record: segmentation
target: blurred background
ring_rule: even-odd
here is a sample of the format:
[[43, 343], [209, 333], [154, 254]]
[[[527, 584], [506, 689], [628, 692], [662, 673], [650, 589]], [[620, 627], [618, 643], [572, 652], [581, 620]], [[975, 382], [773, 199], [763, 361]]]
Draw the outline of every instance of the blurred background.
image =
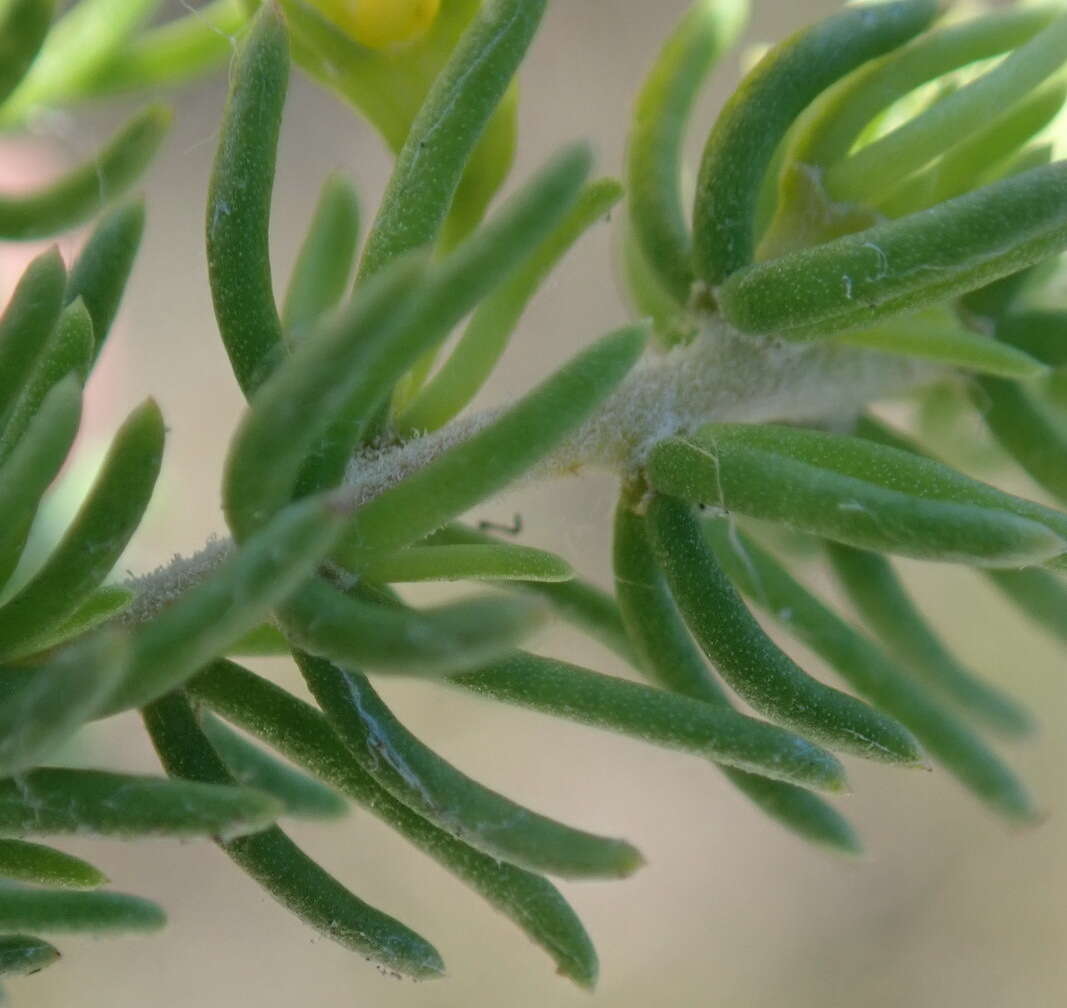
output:
[[[436, 943], [449, 965], [447, 979], [419, 985], [393, 980], [291, 918], [208, 844], [72, 842], [64, 845], [104, 868], [117, 888], [159, 900], [170, 914], [170, 929], [151, 938], [63, 942], [65, 959], [44, 974], [10, 984], [14, 1002], [29, 1008], [228, 1008], [232, 1005], [385, 1008], [604, 1006], [845, 1008], [1055, 1006], [1067, 1003], [1067, 796], [1061, 768], [1067, 764], [1067, 703], [1062, 656], [967, 571], [916, 563], [903, 565], [926, 609], [965, 660], [1027, 701], [1041, 720], [1041, 734], [1010, 754], [1048, 810], [1039, 827], [1015, 832], [992, 818], [940, 772], [902, 771], [849, 762], [854, 794], [842, 802], [867, 844], [864, 858], [848, 862], [806, 847], [760, 815], [706, 762], [485, 702], [426, 683], [383, 682], [381, 691], [412, 729], [465, 771], [542, 812], [637, 843], [650, 863], [626, 883], [562, 884], [599, 946], [602, 982], [592, 996], [555, 977], [544, 955], [469, 891], [362, 811], [327, 827], [291, 826], [297, 840], [364, 899], [405, 921]], [[150, 223], [128, 299], [92, 388], [81, 462], [67, 475], [73, 486], [89, 478], [101, 445], [131, 407], [148, 393], [160, 399], [170, 430], [164, 474], [153, 511], [123, 566], [141, 572], [223, 530], [217, 490], [226, 444], [242, 406], [212, 323], [201, 220], [226, 82], [222, 72], [176, 96], [176, 125], [146, 184]], [[602, 173], [619, 173], [631, 97], [655, 49], [686, 5], [685, 0], [556, 0], [523, 73], [518, 180], [567, 140], [591, 138]], [[281, 145], [273, 224], [276, 277], [285, 278], [325, 175], [342, 166], [358, 180], [369, 217], [384, 185], [390, 161], [372, 129], [298, 73], [292, 83]], [[504, 403], [627, 314], [614, 277], [615, 233], [608, 223], [588, 236], [535, 302], [482, 404]], [[509, 523], [516, 512], [524, 519], [523, 542], [562, 552], [588, 577], [608, 585], [613, 481], [595, 474], [505, 497], [474, 516]], [[12, 185], [88, 153], [127, 110], [113, 104], [43, 121], [38, 136], [4, 145], [0, 182]], [[159, 770], [137, 721], [127, 715], [91, 729], [71, 759], [147, 772]], [[775, 39], [837, 6], [828, 0], [758, 0], [746, 44]], [[544, 635], [538, 648], [612, 674], [628, 674], [608, 653], [562, 630]], [[738, 69], [736, 55], [719, 69], [696, 121], [692, 157]], [[278, 681], [300, 690], [288, 665], [260, 663]], [[2, 264], [6, 287], [19, 271], [14, 252]], [[815, 673], [825, 673], [815, 658], [789, 647]]]

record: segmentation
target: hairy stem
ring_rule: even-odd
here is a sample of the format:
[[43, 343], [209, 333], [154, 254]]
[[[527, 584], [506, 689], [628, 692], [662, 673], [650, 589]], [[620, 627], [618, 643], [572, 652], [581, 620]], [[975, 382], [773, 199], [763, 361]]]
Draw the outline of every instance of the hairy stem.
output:
[[[745, 335], [713, 318], [693, 342], [649, 357], [590, 419], [524, 478], [524, 484], [577, 473], [588, 467], [626, 474], [641, 466], [652, 446], [664, 438], [694, 429], [707, 422], [790, 422], [835, 427], [847, 426], [871, 401], [902, 394], [943, 377], [945, 368], [926, 362], [859, 349], [827, 341], [802, 343]], [[435, 432], [368, 448], [350, 461], [346, 479], [350, 505], [354, 510], [472, 436], [499, 415], [499, 409], [462, 416]], [[218, 538], [189, 558], [177, 557], [154, 572], [128, 580], [127, 585], [137, 596], [123, 617], [126, 622], [143, 622], [210, 574], [229, 553], [230, 542]]]
[[[827, 341], [803, 343], [742, 334], [717, 319], [711, 319], [693, 342], [647, 358], [590, 419], [524, 478], [527, 483], [576, 473], [587, 467], [626, 474], [641, 466], [652, 446], [664, 438], [691, 430], [709, 422], [792, 422], [836, 427], [846, 425], [872, 401], [909, 392], [944, 375], [944, 368], [911, 359], [855, 349]], [[368, 449], [351, 459], [346, 478], [352, 507], [358, 507], [476, 433], [500, 414], [498, 409], [463, 416], [433, 433]]]

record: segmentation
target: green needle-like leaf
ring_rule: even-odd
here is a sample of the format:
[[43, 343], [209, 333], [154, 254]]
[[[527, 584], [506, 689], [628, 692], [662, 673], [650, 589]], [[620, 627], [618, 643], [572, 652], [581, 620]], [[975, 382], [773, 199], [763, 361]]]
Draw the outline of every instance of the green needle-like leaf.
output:
[[799, 114], [826, 88], [870, 59], [894, 49], [927, 27], [939, 12], [936, 0], [900, 0], [893, 2], [850, 7], [793, 36], [770, 51], [744, 81], [724, 107], [706, 143], [698, 181], [694, 215], [694, 252], [697, 276], [713, 288], [753, 260], [757, 204], [763, 182], [777, 147]]
[[1027, 472], [1035, 481], [1062, 503], [1067, 501], [1067, 416], [1039, 400], [1024, 386], [1003, 379], [983, 378], [977, 380], [971, 397], [989, 429], [999, 443]]
[[237, 381], [249, 397], [277, 366], [284, 352], [282, 326], [274, 300], [269, 247], [270, 210], [278, 139], [289, 74], [288, 37], [283, 19], [274, 3], [263, 3], [241, 47], [235, 65], [208, 196], [207, 217], [208, 269], [216, 320]]
[[156, 905], [138, 897], [116, 892], [70, 892], [3, 886], [0, 890], [0, 928], [4, 931], [28, 931], [49, 933], [96, 934], [120, 932], [136, 933], [159, 930], [166, 922], [164, 912]]
[[438, 237], [438, 247], [444, 251], [452, 249], [469, 236], [482, 221], [493, 198], [506, 181], [514, 163], [518, 139], [518, 81], [513, 79], [486, 125], [468, 160]]
[[117, 585], [105, 585], [90, 595], [71, 617], [52, 631], [35, 640], [30, 650], [24, 653], [17, 651], [13, 652], [13, 658], [22, 658], [32, 652], [43, 653], [84, 634], [112, 620], [127, 607], [134, 597], [134, 593], [127, 588]]
[[1015, 567], [1040, 563], [1063, 554], [1066, 541], [1044, 522], [1043, 513], [1056, 514], [970, 479], [934, 461], [860, 439], [810, 430], [769, 425], [708, 424], [694, 438], [665, 440], [653, 450], [647, 469], [651, 484], [666, 494], [782, 524], [857, 547], [989, 567]]
[[627, 301], [635, 317], [650, 318], [654, 323], [658, 341], [668, 347], [680, 342], [689, 342], [695, 331], [694, 321], [662, 285], [644, 255], [627, 222], [623, 222], [621, 235], [618, 240], [620, 262], [619, 267], [624, 284]]
[[121, 91], [141, 91], [153, 86], [174, 85], [223, 63], [233, 52], [233, 41], [248, 20], [248, 11], [239, 0], [214, 0], [185, 15], [144, 31], [126, 44], [94, 78], [86, 89], [92, 94], [109, 94]]
[[692, 243], [681, 191], [683, 146], [692, 110], [706, 77], [724, 53], [738, 38], [748, 18], [748, 0], [695, 0], [663, 46], [637, 97], [629, 140], [627, 160], [627, 185], [632, 233], [642, 255], [662, 285], [679, 304], [686, 304], [693, 280]]
[[187, 593], [134, 633], [131, 673], [108, 706], [107, 713], [143, 705], [181, 685], [191, 675], [265, 620], [272, 610], [312, 574], [336, 540], [343, 519], [329, 501], [311, 497], [284, 510], [260, 532], [248, 540], [204, 583]]
[[312, 819], [333, 819], [345, 816], [349, 807], [338, 793], [315, 779], [281, 762], [231, 729], [221, 719], [205, 713], [200, 719], [201, 728], [226, 767], [238, 783], [270, 795], [280, 801], [287, 816]]
[[229, 656], [282, 656], [287, 657], [291, 656], [292, 647], [282, 631], [272, 623], [264, 623], [251, 630], [227, 648], [225, 653]]
[[25, 432], [32, 418], [36, 414], [48, 392], [65, 377], [73, 373], [83, 385], [86, 381], [91, 365], [94, 343], [91, 317], [80, 299], [66, 307], [39, 355], [32, 373], [28, 378], [14, 407], [8, 415], [0, 440], [0, 458], [6, 458]]
[[360, 268], [361, 283], [400, 255], [430, 244], [437, 238], [472, 152], [507, 89], [541, 21], [547, 0], [487, 0], [465, 33], [429, 93], [407, 135], [366, 245]]
[[[223, 850], [276, 900], [322, 934], [388, 968], [414, 978], [427, 978], [442, 974], [445, 965], [432, 945], [397, 921], [360, 900], [314, 862], [276, 826], [254, 836], [219, 841]], [[144, 712], [145, 722], [162, 762], [170, 775], [207, 783], [186, 786], [217, 788], [233, 780], [202, 732], [187, 701], [177, 693], [153, 704]]]
[[1030, 139], [1048, 126], [1060, 111], [1067, 96], [1067, 88], [1060, 82], [1036, 92], [994, 119], [981, 129], [949, 151], [927, 170], [905, 180], [878, 204], [880, 211], [888, 216], [901, 216], [963, 194], [975, 186], [985, 174], [1008, 162]]
[[586, 145], [575, 145], [554, 157], [482, 227], [467, 239], [426, 276], [413, 299], [409, 293], [404, 302], [410, 308], [396, 331], [377, 337], [361, 360], [341, 422], [329, 435], [301, 481], [306, 489], [338, 485], [355, 450], [378, 430], [376, 426], [395, 387], [444, 340], [455, 325], [516, 268], [572, 206], [590, 167], [591, 156]]
[[854, 688], [909, 728], [928, 752], [980, 799], [1005, 816], [1019, 820], [1033, 820], [1036, 811], [1024, 785], [983, 743], [978, 735], [912, 681], [875, 646], [804, 589], [766, 553], [719, 522], [707, 528], [720, 559], [744, 592], [825, 660]]
[[925, 84], [968, 65], [999, 56], [1027, 42], [1056, 18], [1057, 9], [1054, 4], [997, 9], [926, 33], [882, 59], [873, 62], [837, 85], [813, 110], [811, 119], [797, 137], [791, 157], [801, 163], [827, 165], [844, 159], [871, 123], [894, 104]]
[[382, 557], [368, 564], [360, 574], [369, 581], [391, 583], [466, 580], [564, 582], [573, 579], [573, 569], [563, 558], [539, 549], [509, 544], [489, 545], [457, 545], [415, 546]]
[[867, 229], [737, 271], [717, 292], [724, 316], [738, 328], [751, 333], [778, 334], [791, 339], [817, 338], [961, 295], [1045, 259], [1067, 245], [1067, 161], [1015, 175], [917, 213], [877, 224]]
[[42, 496], [58, 473], [74, 441], [78, 428], [82, 403], [80, 383], [75, 376], [70, 376], [56, 386], [46, 397], [23, 438], [9, 457], [0, 464], [0, 581], [6, 582], [19, 559], [26, 537]]
[[635, 664], [634, 652], [616, 607], [610, 595], [592, 583], [576, 578], [566, 582], [518, 582], [507, 586], [536, 595], [545, 600], [554, 614], [580, 630], [629, 663]]
[[116, 633], [106, 632], [77, 643], [54, 657], [45, 665], [28, 670], [25, 675], [0, 677], [0, 778], [18, 774], [46, 760], [79, 728], [98, 714], [127, 670], [128, 651], [125, 639]]
[[395, 919], [360, 900], [309, 857], [280, 830], [275, 828], [257, 835], [229, 842], [223, 847], [234, 862], [270, 893], [278, 902], [328, 938], [379, 964], [388, 971], [419, 980], [440, 977], [444, 972], [444, 963], [436, 949], [425, 939]]
[[[987, 324], [998, 324], [1003, 318], [1022, 298], [1027, 289], [1046, 267], [1044, 263], [1018, 271], [963, 295], [959, 300], [960, 308], [976, 319]], [[1033, 148], [1020, 157], [1020, 172], [1049, 164], [1053, 158], [1051, 145]], [[1028, 350], [1023, 346], [1024, 351], [1041, 360], [1040, 354]], [[1008, 177], [1016, 172], [1004, 172], [1003, 177]]]
[[[925, 85], [970, 64], [996, 57], [1029, 40], [1057, 16], [1055, 6], [1042, 6], [1003, 8], [923, 34], [904, 46], [849, 75], [814, 104], [779, 152], [785, 165], [778, 194], [778, 214], [765, 248], [776, 250], [793, 249], [863, 227], [855, 204], [835, 203], [825, 188], [826, 167], [844, 160], [863, 135], [884, 120], [890, 108]], [[879, 188], [884, 191], [900, 182], [901, 176], [889, 177]]]
[[96, 226], [71, 268], [64, 297], [67, 305], [80, 298], [90, 313], [94, 338], [93, 359], [99, 355], [118, 310], [143, 235], [145, 214], [143, 202], [135, 201], [118, 207], [106, 214]]
[[61, 256], [56, 248], [52, 248], [34, 259], [22, 275], [0, 320], [0, 420], [5, 424], [35, 367], [36, 362], [59, 318], [62, 307], [66, 273]]
[[[879, 130], [899, 101], [914, 101], [922, 86], [963, 67], [994, 58], [1027, 42], [1061, 12], [1051, 4], [997, 10], [929, 32], [851, 75], [818, 100], [779, 152], [784, 162], [778, 201], [778, 218], [763, 251], [773, 254], [842, 235], [874, 223], [871, 209], [836, 201], [826, 188], [827, 167], [843, 161], [866, 133]], [[983, 142], [983, 129], [945, 154], [946, 181], [972, 179], [965, 188], [972, 188], [976, 179], [990, 180], [1023, 169], [1015, 164], [992, 163], [1014, 141], [1009, 128], [1002, 135], [993, 130]], [[883, 197], [895, 187], [908, 190], [913, 180], [889, 172], [868, 183], [873, 197]], [[929, 185], [936, 188], [941, 165], [936, 163], [922, 178], [924, 193]], [[942, 99], [954, 91], [956, 81], [951, 77], [940, 86]], [[1018, 111], [1009, 105], [1004, 123], [1012, 123]], [[1051, 158], [1025, 165], [1033, 168]], [[957, 188], [941, 198], [965, 191]], [[930, 195], [925, 205], [936, 201]]]
[[53, 0], [13, 0], [5, 7], [0, 24], [0, 108], [6, 102], [36, 58], [51, 26], [54, 9]]
[[[928, 493], [938, 497], [953, 498], [985, 508], [1003, 509], [1023, 518], [1046, 526], [1063, 539], [1067, 539], [1067, 514], [1033, 501], [1007, 494], [991, 486], [968, 478], [929, 459], [924, 451], [907, 437], [868, 416], [863, 416], [856, 424], [856, 433], [893, 451], [905, 453], [922, 459], [922, 464], [937, 467], [923, 475], [920, 470], [913, 470], [908, 479], [925, 479]], [[1046, 566], [1059, 570], [1067, 568], [1067, 556], [1060, 554], [1047, 561]], [[891, 455], [883, 457], [883, 463], [899, 461], [899, 456]], [[1006, 565], [1006, 569], [1022, 566], [1022, 564]], [[903, 468], [913, 464], [902, 460]]]
[[621, 186], [613, 179], [601, 179], [588, 184], [569, 213], [512, 274], [479, 305], [462, 336], [440, 369], [403, 410], [395, 424], [400, 433], [438, 429], [460, 412], [485, 383], [504, 351], [527, 305], [550, 272], [569, 249], [596, 221], [605, 217], [622, 196]]
[[39, 572], [0, 608], [0, 654], [7, 657], [17, 651], [25, 651], [28, 644], [70, 619], [110, 573], [140, 523], [149, 502], [161, 464], [165, 432], [162, 416], [152, 399], [133, 412], [116, 435], [96, 481], [70, 527]]
[[[633, 510], [637, 494], [626, 493], [621, 499], [615, 516], [614, 561], [616, 593], [622, 617], [640, 659], [640, 665], [654, 682], [671, 691], [718, 708], [729, 709], [730, 702], [692, 641], [655, 559], [644, 518]], [[822, 799], [799, 787], [729, 768], [723, 768], [730, 781], [762, 810], [787, 828], [812, 841], [843, 852], [857, 853], [861, 846], [849, 823]]]
[[60, 104], [78, 96], [121, 49], [136, 30], [152, 14], [159, 0], [82, 0], [67, 9], [63, 17], [50, 31], [43, 47], [19, 86], [0, 110], [0, 119], [5, 127], [22, 120], [44, 106]]
[[1026, 353], [1053, 368], [1067, 367], [1067, 312], [1055, 310], [1031, 310], [1012, 313], [998, 320], [996, 327], [996, 338], [1020, 349]]
[[0, 977], [28, 975], [39, 972], [59, 959], [60, 955], [58, 950], [44, 940], [22, 935], [0, 935]]
[[861, 148], [847, 159], [830, 168], [824, 182], [833, 198], [840, 201], [863, 202], [879, 191], [887, 181], [904, 178], [968, 136], [987, 125], [991, 109], [1003, 111], [1025, 97], [1063, 65], [1067, 48], [1067, 15], [1061, 15], [995, 67], [886, 135]]
[[279, 610], [279, 617], [290, 640], [302, 649], [340, 664], [370, 667], [377, 672], [389, 672], [406, 675], [439, 675], [494, 658], [514, 647], [544, 623], [545, 605], [534, 599], [512, 596], [486, 596], [476, 597], [424, 610], [400, 609], [354, 598], [320, 579], [305, 586]]
[[1067, 643], [1067, 587], [1060, 577], [1046, 571], [1035, 569], [1021, 570], [993, 570], [985, 572], [995, 586], [1030, 618], [1055, 638]]
[[648, 521], [653, 547], [679, 609], [698, 644], [733, 689], [757, 712], [831, 747], [880, 762], [915, 765], [922, 759], [913, 737], [895, 721], [858, 700], [813, 679], [780, 650], [756, 622], [704, 540], [700, 526], [688, 504], [658, 495], [648, 504]]
[[360, 508], [351, 523], [341, 557], [357, 570], [367, 551], [394, 550], [414, 542], [457, 517], [481, 500], [498, 492], [550, 452], [604, 400], [636, 363], [647, 340], [647, 329], [641, 325], [624, 328], [594, 343], [482, 430]]
[[835, 335], [833, 339], [847, 344], [936, 361], [977, 372], [1024, 380], [1040, 377], [1047, 372], [1047, 367], [1039, 360], [1023, 351], [980, 333], [968, 329], [945, 312], [928, 310], [902, 316], [882, 322], [870, 328], [852, 329]]
[[124, 838], [151, 836], [237, 836], [262, 830], [271, 824], [282, 810], [280, 804], [268, 795], [244, 788], [90, 770], [48, 768], [33, 770], [14, 779], [0, 781], [0, 835], [13, 836], [91, 833]]
[[225, 844], [224, 849], [235, 862], [287, 909], [328, 938], [379, 964], [388, 971], [419, 980], [440, 977], [444, 972], [444, 963], [436, 949], [425, 939], [392, 917], [362, 901], [326, 872], [279, 829], [275, 828], [252, 837], [235, 840]]
[[108, 202], [117, 198], [139, 178], [158, 147], [169, 124], [170, 114], [164, 107], [153, 106], [135, 116], [96, 155], [53, 183], [27, 194], [0, 196], [0, 238], [7, 240], [26, 240], [44, 238], [72, 228], [86, 221]]
[[742, 714], [540, 656], [519, 652], [474, 671], [453, 676], [449, 681], [482, 695], [633, 737], [652, 744], [700, 756], [718, 764], [740, 768], [756, 774], [810, 788], [838, 793], [846, 787], [843, 768], [830, 753], [786, 730]]
[[433, 823], [492, 857], [533, 870], [572, 878], [627, 877], [644, 863], [640, 853], [631, 844], [574, 829], [531, 811], [465, 776], [410, 734], [377, 695], [364, 675], [350, 668], [345, 670], [320, 659], [297, 655], [306, 682], [336, 732], [362, 768], [395, 797]]
[[95, 888], [108, 882], [107, 877], [92, 865], [78, 858], [50, 847], [13, 839], [1, 839], [0, 844], [0, 878], [52, 887], [83, 889]]
[[[535, 594], [546, 601], [555, 615], [570, 623], [630, 663], [636, 663], [634, 651], [614, 601], [610, 595], [594, 585], [578, 578], [563, 582], [538, 582], [506, 583], [504, 587]], [[501, 540], [457, 523], [452, 523], [438, 530], [424, 541], [428, 544], [455, 545], [500, 545]]]
[[327, 312], [339, 303], [349, 283], [355, 259], [359, 234], [360, 216], [358, 197], [353, 186], [344, 175], [337, 173], [329, 177], [323, 186], [315, 212], [292, 272], [282, 314], [282, 322], [288, 342], [292, 345], [299, 344]]
[[511, 919], [553, 958], [560, 972], [585, 988], [593, 986], [597, 973], [597, 956], [580, 922], [558, 891], [545, 879], [482, 854], [434, 826], [394, 798], [359, 768], [319, 711], [231, 662], [218, 662], [189, 683], [192, 694], [230, 720], [259, 737], [297, 763], [327, 781], [383, 821], [479, 893], [491, 905]]
[[829, 558], [834, 571], [863, 620], [896, 660], [936, 691], [975, 718], [1007, 735], [1024, 735], [1033, 728], [1032, 720], [1026, 711], [1012, 698], [976, 677], [952, 655], [923, 617], [888, 561], [880, 555], [833, 543], [828, 545]]
[[423, 276], [422, 264], [414, 258], [395, 264], [360, 291], [350, 306], [336, 318], [324, 322], [258, 391], [231, 443], [223, 491], [226, 516], [239, 541], [261, 526], [291, 498], [301, 468], [317, 441], [342, 419], [355, 389], [362, 382], [368, 356], [394, 335], [402, 310], [403, 300]]

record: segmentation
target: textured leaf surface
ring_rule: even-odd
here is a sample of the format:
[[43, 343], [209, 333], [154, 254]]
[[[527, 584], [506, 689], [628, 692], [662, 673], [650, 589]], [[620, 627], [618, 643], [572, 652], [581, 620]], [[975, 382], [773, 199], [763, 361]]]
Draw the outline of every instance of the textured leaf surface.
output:
[[529, 869], [567, 877], [626, 877], [642, 864], [641, 854], [628, 843], [573, 829], [529, 810], [469, 778], [425, 746], [398, 721], [361, 673], [306, 656], [297, 656], [307, 684], [338, 735], [367, 773], [398, 799], [441, 828], [493, 857]]
[[573, 665], [525, 653], [518, 653], [481, 669], [451, 677], [451, 681], [476, 693], [627, 735], [668, 748], [703, 756], [714, 762], [806, 787], [832, 791], [845, 789], [844, 771], [832, 755], [794, 734], [761, 721], [680, 696], [600, 674]]
[[[616, 512], [614, 534], [614, 562], [616, 593], [621, 615], [647, 677], [667, 689], [718, 708], [728, 709], [731, 704], [689, 634], [655, 558], [644, 519], [631, 508], [636, 501], [624, 493]], [[842, 852], [857, 853], [860, 843], [848, 822], [827, 803], [807, 790], [732, 768], [723, 769], [730, 781], [763, 811], [800, 836]]]
[[71, 933], [101, 934], [111, 932], [132, 933], [156, 931], [165, 924], [166, 919], [162, 910], [154, 904], [138, 897], [116, 892], [71, 892], [22, 888], [0, 886], [0, 928], [4, 931], [28, 931], [52, 934]]
[[982, 741], [976, 733], [901, 672], [875, 645], [848, 625], [799, 584], [769, 556], [749, 541], [726, 535], [722, 526], [712, 530], [718, 554], [744, 592], [825, 660], [854, 688], [910, 729], [933, 758], [950, 770], [974, 795], [1010, 820], [1033, 821], [1037, 810], [1024, 784]]
[[159, 146], [169, 124], [170, 114], [162, 107], [152, 107], [135, 116], [94, 156], [51, 184], [27, 194], [0, 196], [0, 238], [7, 240], [27, 240], [44, 238], [72, 228], [86, 221], [107, 201], [117, 198], [139, 178]]
[[16, 778], [0, 781], [0, 834], [12, 836], [89, 833], [120, 837], [224, 835], [232, 837], [261, 830], [272, 823], [280, 811], [280, 804], [265, 794], [246, 789], [89, 770], [47, 768], [31, 771]]
[[559, 892], [545, 879], [482, 854], [434, 826], [396, 800], [355, 764], [349, 752], [330, 730], [325, 718], [314, 708], [230, 662], [218, 662], [190, 683], [193, 695], [341, 790], [483, 896], [487, 902], [511, 919], [553, 958], [560, 972], [582, 986], [591, 987], [597, 976], [597, 957], [583, 926]]
[[[276, 826], [251, 836], [219, 839], [221, 848], [284, 907], [329, 938], [389, 969], [416, 979], [441, 975], [445, 966], [433, 946], [398, 921], [359, 899], [309, 857]], [[183, 786], [210, 789], [226, 788], [232, 779], [201, 730], [186, 699], [175, 694], [151, 705], [144, 713], [145, 722], [162, 762], [171, 775], [188, 779]]]
[[992, 567], [1016, 567], [1044, 562], [1062, 554], [1065, 540], [1042, 521], [1046, 511], [964, 476], [939, 463], [862, 439], [779, 425], [709, 425], [692, 438], [665, 440], [653, 450], [648, 467], [650, 482], [663, 492], [786, 525], [862, 548]]
[[658, 495], [649, 505], [649, 526], [653, 546], [677, 605], [696, 641], [733, 689], [757, 711], [779, 723], [831, 747], [880, 762], [915, 765], [922, 757], [914, 739], [900, 724], [850, 696], [822, 684], [808, 675], [766, 635], [745, 605], [713, 553], [705, 545], [698, 521], [687, 504]]
[[694, 216], [694, 255], [699, 277], [711, 286], [716, 286], [752, 260], [755, 239], [754, 223], [759, 192], [777, 146], [800, 113], [827, 87], [865, 62], [895, 48], [927, 27], [939, 11], [934, 0], [904, 0], [896, 2], [850, 7], [800, 32], [771, 50], [741, 84], [721, 112], [706, 142], [698, 180]]
[[107, 883], [108, 879], [102, 872], [87, 862], [61, 851], [42, 845], [14, 839], [1, 839], [0, 844], [0, 878], [58, 888], [91, 889]]

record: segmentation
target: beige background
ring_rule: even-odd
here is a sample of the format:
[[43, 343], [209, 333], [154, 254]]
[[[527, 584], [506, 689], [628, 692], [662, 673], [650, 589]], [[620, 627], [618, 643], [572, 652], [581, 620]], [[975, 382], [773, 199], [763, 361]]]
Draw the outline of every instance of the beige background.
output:
[[[10, 985], [17, 1004], [37, 1008], [229, 1008], [234, 1005], [387, 1008], [606, 1006], [843, 1008], [1057, 1006], [1067, 999], [1065, 827], [1067, 802], [1061, 770], [1067, 753], [1062, 657], [965, 571], [912, 564], [921, 598], [967, 661], [1028, 699], [1043, 722], [1041, 737], [1011, 753], [1049, 809], [1045, 825], [1019, 833], [995, 821], [941, 774], [849, 765], [856, 794], [843, 803], [866, 837], [868, 856], [846, 864], [804, 846], [761, 817], [708, 764], [584, 729], [492, 706], [425, 684], [387, 683], [382, 690], [414, 729], [463, 769], [546, 813], [638, 842], [650, 865], [627, 883], [563, 884], [601, 950], [602, 983], [592, 999], [554, 977], [546, 958], [476, 897], [361, 811], [329, 828], [294, 826], [293, 834], [365, 899], [401, 918], [436, 943], [449, 964], [449, 979], [417, 986], [392, 980], [292, 920], [208, 844], [70, 842], [109, 873], [117, 887], [161, 900], [172, 918], [168, 932], [148, 939], [63, 942], [66, 959], [43, 975]], [[149, 182], [150, 226], [129, 301], [95, 384], [88, 450], [147, 392], [160, 398], [171, 430], [162, 493], [126, 566], [142, 570], [222, 529], [216, 493], [226, 440], [242, 408], [215, 335], [207, 292], [202, 233], [204, 195], [223, 91], [221, 75], [178, 96], [176, 126]], [[683, 0], [555, 0], [525, 72], [519, 178], [565, 141], [591, 137], [603, 172], [618, 173], [630, 99], [648, 58], [684, 5]], [[370, 129], [299, 76], [293, 84], [280, 155], [274, 229], [277, 276], [284, 279], [322, 179], [340, 165], [353, 172], [372, 211], [389, 164]], [[537, 300], [483, 402], [503, 402], [625, 315], [610, 266], [613, 236], [606, 226], [592, 235]], [[607, 478], [589, 478], [540, 488], [482, 509], [480, 516], [506, 520], [518, 509], [526, 519], [526, 542], [559, 550], [606, 584], [613, 487]], [[90, 761], [152, 771], [157, 767], [131, 716], [96, 728], [82, 746]], [[62, 117], [45, 124], [40, 145], [60, 156], [87, 150], [120, 113], [107, 107], [75, 126]], [[748, 41], [776, 37], [834, 4], [761, 2]], [[543, 639], [543, 649], [622, 675], [619, 665], [595, 647], [563, 633]], [[705, 130], [737, 63], [732, 60], [718, 75], [698, 121]], [[270, 669], [288, 683], [292, 673], [280, 662]]]

